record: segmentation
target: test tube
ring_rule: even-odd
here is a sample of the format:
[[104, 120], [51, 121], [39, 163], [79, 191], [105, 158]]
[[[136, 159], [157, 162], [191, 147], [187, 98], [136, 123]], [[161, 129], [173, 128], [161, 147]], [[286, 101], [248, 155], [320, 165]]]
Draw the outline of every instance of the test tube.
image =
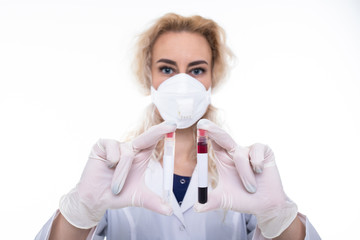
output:
[[208, 175], [208, 154], [207, 135], [207, 131], [202, 129], [198, 129], [197, 134], [197, 154], [198, 176], [198, 202], [202, 204], [206, 203], [207, 201]]
[[164, 141], [163, 167], [164, 172], [163, 175], [163, 198], [165, 202], [170, 203], [171, 196], [173, 187], [173, 183], [174, 161], [175, 139], [175, 132], [171, 132], [171, 133], [166, 134]]

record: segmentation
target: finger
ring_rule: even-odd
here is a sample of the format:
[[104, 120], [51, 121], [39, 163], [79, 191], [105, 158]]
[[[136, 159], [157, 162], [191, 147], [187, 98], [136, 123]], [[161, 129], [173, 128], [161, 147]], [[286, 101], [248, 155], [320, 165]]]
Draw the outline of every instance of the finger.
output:
[[130, 143], [125, 143], [120, 145], [121, 155], [120, 160], [117, 165], [115, 169], [111, 186], [112, 191], [115, 195], [119, 194], [122, 189], [124, 185], [132, 164], [135, 154]]
[[265, 151], [265, 145], [258, 143], [254, 143], [250, 148], [249, 154], [250, 158], [250, 161], [253, 168], [254, 172], [258, 173], [262, 173], [263, 169], [264, 169]]
[[169, 216], [173, 214], [173, 210], [171, 206], [167, 203], [159, 196], [147, 188], [144, 188], [139, 196], [138, 195], [139, 200], [137, 203], [133, 201], [133, 205], [136, 206], [143, 207], [150, 210], [164, 215]]
[[120, 149], [119, 144], [120, 143], [115, 140], [109, 139], [99, 139], [93, 147], [89, 157], [95, 159], [106, 162], [107, 166], [109, 167], [113, 167], [120, 159]]
[[238, 173], [241, 179], [244, 186], [249, 193], [255, 193], [257, 189], [256, 178], [255, 180], [255, 175], [251, 167], [248, 154], [249, 150], [247, 148], [237, 147], [234, 152], [233, 157], [234, 162]]
[[133, 140], [132, 144], [135, 151], [139, 151], [150, 147], [154, 147], [160, 139], [162, 139], [166, 133], [174, 132], [176, 129], [176, 124], [172, 123], [165, 122], [161, 122], [163, 123], [153, 126], [149, 129]]
[[230, 135], [223, 130], [214, 123], [209, 120], [205, 119], [201, 119], [197, 124], [197, 128], [206, 130], [209, 138], [214, 141], [223, 148], [229, 152], [233, 151], [237, 145]]
[[264, 145], [264, 168], [272, 167], [276, 166], [275, 157], [274, 153], [271, 148], [267, 145]]
[[120, 158], [120, 144], [118, 141], [110, 139], [100, 139], [100, 142], [103, 147], [104, 147], [106, 154], [106, 158], [109, 162], [109, 165], [108, 165], [110, 168], [114, 166], [119, 162]]
[[212, 191], [214, 192], [210, 192], [208, 196], [208, 201], [204, 204], [198, 203], [198, 202], [194, 204], [194, 210], [199, 213], [213, 210], [218, 209], [222, 207], [222, 200], [220, 194], [216, 191]]

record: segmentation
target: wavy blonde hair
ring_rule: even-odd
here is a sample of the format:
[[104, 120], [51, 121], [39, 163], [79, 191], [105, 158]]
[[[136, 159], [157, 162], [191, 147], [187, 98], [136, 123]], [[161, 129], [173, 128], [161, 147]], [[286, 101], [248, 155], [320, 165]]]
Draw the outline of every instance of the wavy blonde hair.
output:
[[[173, 13], [169, 13], [156, 20], [150, 28], [138, 36], [136, 43], [136, 54], [133, 63], [133, 69], [136, 76], [136, 80], [144, 95], [149, 95], [152, 83], [151, 78], [152, 49], [156, 41], [161, 34], [168, 32], [179, 32], [184, 31], [194, 33], [198, 33], [205, 37], [210, 46], [212, 54], [212, 83], [211, 87], [213, 91], [218, 88], [220, 84], [224, 82], [229, 68], [229, 62], [233, 57], [232, 53], [225, 43], [226, 39], [224, 30], [217, 23], [212, 20], [197, 16], [184, 17]], [[128, 134], [127, 139], [132, 139], [144, 132], [152, 126], [160, 123], [163, 121], [154, 104], [150, 104], [144, 113], [143, 120], [138, 128]], [[214, 188], [217, 184], [218, 176], [214, 159], [215, 158], [211, 144], [209, 144], [209, 175], [211, 183]], [[214, 106], [210, 105], [202, 118], [208, 119], [221, 126], [218, 114], [218, 110]], [[163, 141], [159, 141], [153, 154], [153, 159], [161, 161], [163, 154]], [[191, 127], [193, 130], [193, 141], [194, 147], [191, 156], [196, 161], [196, 123]]]

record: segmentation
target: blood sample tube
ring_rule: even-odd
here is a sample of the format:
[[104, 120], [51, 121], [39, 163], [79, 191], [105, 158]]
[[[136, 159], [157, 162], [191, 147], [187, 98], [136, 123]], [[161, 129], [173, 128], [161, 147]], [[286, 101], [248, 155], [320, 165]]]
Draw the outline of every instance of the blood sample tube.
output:
[[173, 183], [174, 161], [175, 139], [175, 132], [172, 132], [165, 135], [164, 145], [163, 166], [163, 198], [165, 202], [170, 203], [171, 196], [173, 187]]
[[208, 176], [208, 151], [207, 138], [207, 134], [206, 130], [200, 129], [198, 129], [197, 134], [197, 154], [198, 176], [198, 202], [202, 204], [206, 203], [207, 201]]

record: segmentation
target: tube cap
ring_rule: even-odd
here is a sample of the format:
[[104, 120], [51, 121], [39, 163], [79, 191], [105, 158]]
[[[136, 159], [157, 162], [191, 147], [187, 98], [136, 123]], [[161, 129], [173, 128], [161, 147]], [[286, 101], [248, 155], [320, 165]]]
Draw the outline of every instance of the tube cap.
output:
[[206, 136], [206, 130], [202, 129], [198, 129], [198, 136]]

